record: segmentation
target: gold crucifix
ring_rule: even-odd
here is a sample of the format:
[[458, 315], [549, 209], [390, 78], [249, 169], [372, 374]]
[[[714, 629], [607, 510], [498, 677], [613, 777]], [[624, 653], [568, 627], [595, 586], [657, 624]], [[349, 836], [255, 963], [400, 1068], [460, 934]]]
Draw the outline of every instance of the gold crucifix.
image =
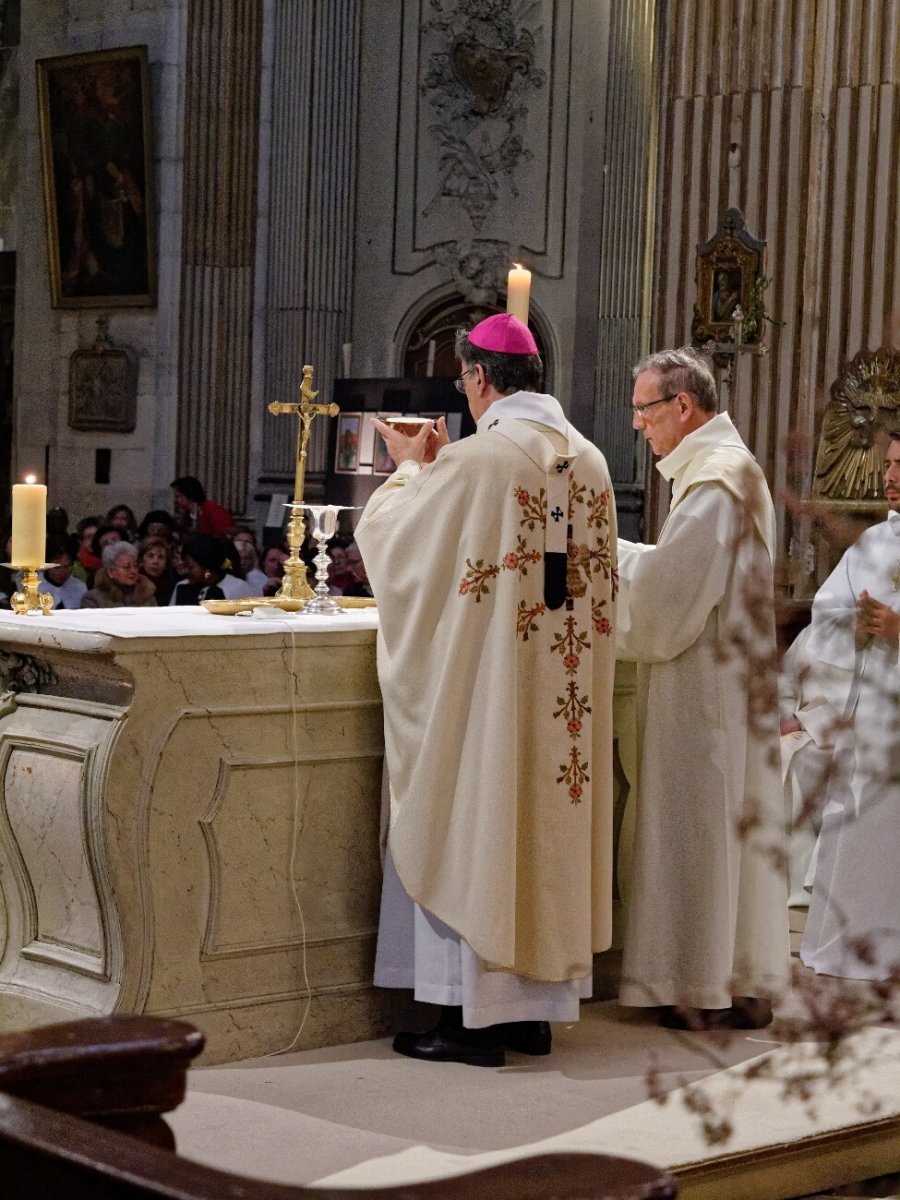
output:
[[314, 417], [318, 415], [336, 416], [340, 410], [337, 404], [314, 404], [318, 392], [312, 389], [313, 366], [305, 365], [303, 369], [299, 403], [273, 402], [268, 405], [268, 411], [274, 415], [289, 413], [298, 416], [297, 454], [296, 459], [294, 497], [287, 533], [290, 554], [284, 565], [284, 577], [276, 598], [309, 599], [315, 594], [308, 582], [305, 563], [299, 557], [304, 535], [304, 526], [301, 506], [303, 502], [308, 442]]
[[304, 365], [300, 392], [301, 398], [299, 403], [273, 402], [268, 405], [268, 411], [274, 415], [289, 413], [296, 415], [299, 419], [295, 476], [294, 503], [298, 504], [303, 502], [307, 449], [313, 418], [318, 415], [337, 416], [340, 407], [335, 403], [327, 404], [317, 404], [313, 403], [319, 393], [312, 389], [313, 366]]

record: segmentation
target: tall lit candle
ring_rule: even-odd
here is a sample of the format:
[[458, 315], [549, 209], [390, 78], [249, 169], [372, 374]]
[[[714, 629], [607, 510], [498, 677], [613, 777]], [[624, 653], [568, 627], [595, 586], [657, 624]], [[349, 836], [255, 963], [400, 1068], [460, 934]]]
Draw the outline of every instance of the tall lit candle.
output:
[[19, 568], [37, 568], [43, 565], [45, 558], [46, 526], [46, 504], [47, 490], [45, 485], [37, 484], [34, 476], [26, 476], [27, 483], [12, 485], [12, 537], [11, 562]]
[[531, 272], [518, 264], [514, 264], [508, 273], [507, 290], [507, 312], [518, 318], [527, 325], [531, 283]]

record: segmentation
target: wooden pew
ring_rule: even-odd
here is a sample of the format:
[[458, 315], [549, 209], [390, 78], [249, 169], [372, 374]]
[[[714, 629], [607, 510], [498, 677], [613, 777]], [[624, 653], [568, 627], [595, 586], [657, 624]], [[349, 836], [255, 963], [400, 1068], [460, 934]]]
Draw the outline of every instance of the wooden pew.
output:
[[184, 1022], [137, 1016], [120, 1016], [83, 1020], [0, 1036], [0, 1195], [6, 1200], [127, 1200], [165, 1198], [172, 1200], [473, 1200], [480, 1196], [492, 1200], [671, 1200], [678, 1194], [672, 1179], [658, 1169], [625, 1159], [602, 1155], [556, 1154], [534, 1157], [453, 1179], [393, 1188], [339, 1189], [282, 1185], [230, 1174], [178, 1157], [163, 1114], [174, 1109], [184, 1097], [188, 1065], [203, 1047], [203, 1034]]

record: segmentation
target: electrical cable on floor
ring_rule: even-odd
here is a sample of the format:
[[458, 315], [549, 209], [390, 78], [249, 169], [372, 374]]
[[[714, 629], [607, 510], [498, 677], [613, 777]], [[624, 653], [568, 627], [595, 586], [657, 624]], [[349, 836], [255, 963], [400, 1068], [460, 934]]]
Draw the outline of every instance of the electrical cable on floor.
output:
[[[301, 931], [301, 957], [303, 984], [306, 992], [306, 1002], [300, 1024], [290, 1044], [283, 1048], [269, 1052], [262, 1057], [270, 1057], [290, 1053], [296, 1046], [301, 1036], [311, 1009], [312, 996], [307, 966], [307, 941], [305, 920], [295, 875], [295, 868], [298, 844], [300, 801], [297, 724], [298, 715], [297, 702], [297, 687], [296, 638], [295, 631], [293, 627], [289, 629], [291, 641], [291, 659], [289, 677], [291, 720], [291, 739], [293, 763], [293, 819], [291, 832], [292, 842], [289, 869], [291, 893], [300, 919]], [[274, 611], [269, 609], [268, 616]]]

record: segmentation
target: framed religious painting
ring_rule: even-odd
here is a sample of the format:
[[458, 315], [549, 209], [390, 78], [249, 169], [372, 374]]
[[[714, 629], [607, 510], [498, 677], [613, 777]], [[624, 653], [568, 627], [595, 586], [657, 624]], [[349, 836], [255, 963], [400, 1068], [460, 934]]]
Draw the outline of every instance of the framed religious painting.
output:
[[[697, 246], [696, 273], [696, 297], [691, 332], [694, 343], [728, 343], [733, 340], [735, 313], [738, 308], [746, 316], [751, 308], [757, 283], [763, 277], [766, 242], [753, 238], [746, 229], [744, 219], [739, 209], [728, 209], [720, 227], [709, 241]], [[757, 320], [755, 329], [744, 331], [743, 341], [748, 343], [759, 339], [763, 323]]]
[[39, 60], [36, 65], [51, 294], [55, 308], [152, 307], [156, 302], [155, 200], [153, 186], [149, 76], [145, 45]]
[[339, 413], [338, 421], [334, 470], [336, 474], [357, 474], [360, 461], [360, 441], [362, 417], [362, 412]]

